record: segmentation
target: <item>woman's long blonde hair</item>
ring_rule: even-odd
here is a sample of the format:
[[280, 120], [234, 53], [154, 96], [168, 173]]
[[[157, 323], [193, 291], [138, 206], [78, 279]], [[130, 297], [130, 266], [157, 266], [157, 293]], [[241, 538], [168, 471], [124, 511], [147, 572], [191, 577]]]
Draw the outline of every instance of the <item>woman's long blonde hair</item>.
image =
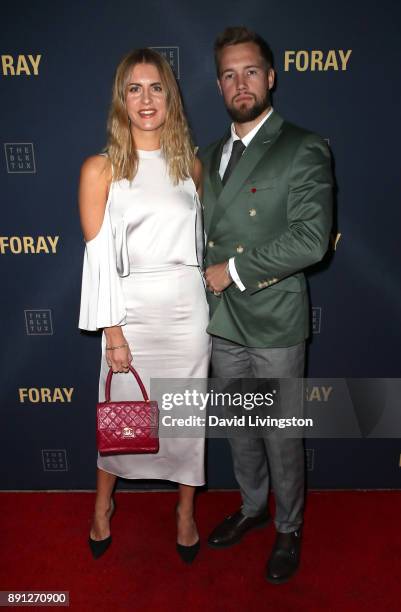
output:
[[172, 70], [168, 62], [160, 54], [149, 48], [136, 49], [123, 58], [116, 70], [113, 86], [112, 99], [108, 121], [108, 139], [106, 150], [113, 169], [113, 180], [127, 179], [131, 181], [136, 174], [138, 163], [138, 157], [134, 141], [132, 136], [125, 102], [129, 77], [134, 66], [139, 63], [152, 64], [158, 69], [162, 85], [166, 93], [166, 119], [161, 132], [161, 149], [168, 166], [169, 174], [175, 184], [190, 177], [194, 166], [195, 154], [178, 86]]

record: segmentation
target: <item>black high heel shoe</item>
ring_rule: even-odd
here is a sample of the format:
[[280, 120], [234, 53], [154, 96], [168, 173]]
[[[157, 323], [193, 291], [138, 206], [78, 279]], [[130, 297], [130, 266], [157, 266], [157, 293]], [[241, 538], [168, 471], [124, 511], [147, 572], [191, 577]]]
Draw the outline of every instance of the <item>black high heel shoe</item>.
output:
[[200, 549], [200, 539], [196, 543], [190, 546], [187, 546], [176, 543], [176, 549], [179, 555], [184, 562], [189, 565], [193, 562], [198, 553]]
[[[176, 547], [177, 552], [182, 560], [188, 565], [192, 563], [197, 555], [200, 549], [200, 538], [195, 544], [189, 546], [185, 545], [182, 545], [177, 542]], [[177, 516], [178, 510], [178, 504], [177, 502], [175, 509]]]
[[[88, 543], [94, 559], [97, 559], [103, 555], [109, 547], [112, 541], [111, 533], [108, 537], [101, 540], [93, 540], [89, 535]], [[112, 507], [111, 508], [109, 520], [110, 520], [114, 512], [115, 508], [115, 503], [112, 497], [111, 502]]]

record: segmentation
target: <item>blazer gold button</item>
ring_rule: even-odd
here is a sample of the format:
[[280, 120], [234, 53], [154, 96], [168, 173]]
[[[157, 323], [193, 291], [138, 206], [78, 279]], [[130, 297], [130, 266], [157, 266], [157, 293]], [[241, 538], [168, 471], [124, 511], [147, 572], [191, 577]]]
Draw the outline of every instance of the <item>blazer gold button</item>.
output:
[[243, 253], [244, 249], [245, 248], [241, 245], [239, 245], [236, 247], [236, 251], [239, 253]]
[[253, 208], [249, 210], [249, 215], [252, 217], [256, 216], [257, 212], [256, 209]]
[[214, 241], [210, 240], [208, 243], [208, 246], [211, 248], [213, 248], [215, 245]]

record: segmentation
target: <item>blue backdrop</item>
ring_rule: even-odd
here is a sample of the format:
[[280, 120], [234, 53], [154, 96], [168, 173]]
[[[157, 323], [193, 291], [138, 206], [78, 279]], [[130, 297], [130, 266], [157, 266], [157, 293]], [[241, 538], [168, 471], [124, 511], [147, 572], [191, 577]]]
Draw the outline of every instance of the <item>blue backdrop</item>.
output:
[[[324, 379], [313, 384], [320, 389], [326, 377], [393, 378], [400, 377], [400, 277], [399, 134], [397, 127], [400, 101], [399, 68], [399, 4], [394, 1], [324, 2], [287, 0], [202, 2], [198, 6], [179, 0], [57, 2], [21, 0], [2, 9], [0, 46], [1, 134], [3, 145], [0, 162], [2, 209], [0, 235], [2, 349], [1, 354], [1, 489], [50, 489], [93, 488], [95, 484], [95, 408], [100, 357], [100, 336], [77, 330], [83, 246], [77, 211], [77, 187], [80, 165], [87, 156], [100, 151], [105, 143], [105, 127], [114, 69], [122, 56], [134, 47], [153, 46], [166, 55], [176, 71], [196, 143], [202, 147], [223, 134], [229, 121], [216, 88], [212, 49], [215, 36], [228, 25], [244, 24], [262, 34], [273, 47], [278, 82], [273, 104], [284, 118], [321, 134], [329, 143], [333, 156], [337, 188], [336, 215], [331, 252], [324, 262], [309, 272], [314, 331], [308, 353], [308, 376]], [[322, 488], [373, 487], [400, 487], [401, 443], [391, 426], [380, 438], [309, 439], [306, 443], [309, 486]], [[224, 440], [209, 440], [208, 475], [210, 487], [235, 487], [228, 447]], [[126, 481], [120, 487], [143, 487], [143, 483]], [[310, 401], [325, 403], [316, 392]], [[339, 400], [331, 409], [342, 409]]]

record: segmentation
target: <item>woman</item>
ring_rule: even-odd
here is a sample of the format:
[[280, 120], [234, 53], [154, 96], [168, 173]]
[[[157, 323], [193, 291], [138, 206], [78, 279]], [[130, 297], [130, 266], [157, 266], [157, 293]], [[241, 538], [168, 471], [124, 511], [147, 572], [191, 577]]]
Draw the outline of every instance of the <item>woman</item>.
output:
[[[113, 377], [112, 397], [118, 400], [133, 399], [136, 391], [133, 376], [124, 376], [131, 361], [148, 389], [150, 378], [207, 378], [211, 342], [206, 332], [208, 310], [201, 271], [203, 238], [198, 190], [201, 179], [201, 165], [195, 156], [176, 81], [167, 60], [151, 49], [139, 49], [126, 56], [117, 68], [109, 117], [107, 154], [89, 157], [82, 166], [79, 193], [80, 218], [86, 243], [84, 262], [79, 328], [87, 330], [102, 329], [102, 357], [99, 388], [99, 401], [104, 401], [105, 380], [110, 367], [120, 375]], [[177, 550], [185, 562], [192, 562], [199, 549], [199, 537], [194, 517], [194, 488], [204, 484], [204, 437], [188, 439], [161, 438], [158, 454], [97, 456], [97, 495], [89, 543], [95, 559], [103, 554], [111, 543], [110, 520], [114, 507], [112, 495], [117, 476], [138, 479], [151, 478], [171, 480], [180, 484], [177, 508]]]

